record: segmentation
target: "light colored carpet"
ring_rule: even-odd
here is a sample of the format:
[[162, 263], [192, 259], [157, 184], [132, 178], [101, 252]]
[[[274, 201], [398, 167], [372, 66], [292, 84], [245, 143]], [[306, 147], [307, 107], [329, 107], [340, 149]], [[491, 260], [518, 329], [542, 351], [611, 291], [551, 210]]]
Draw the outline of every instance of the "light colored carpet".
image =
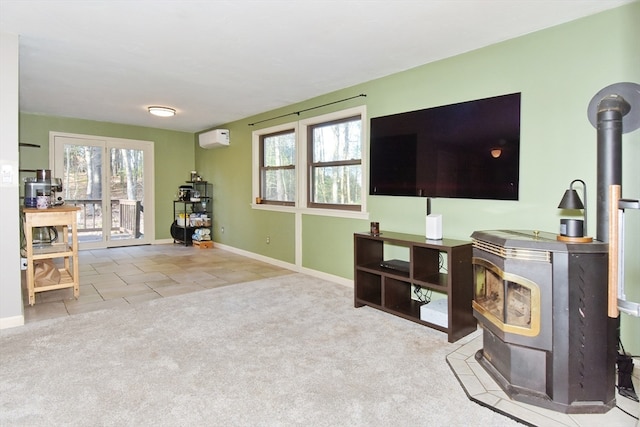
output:
[[75, 315], [0, 331], [0, 426], [274, 426], [512, 426], [518, 423], [470, 401], [447, 365], [445, 357], [461, 345], [448, 343], [445, 334], [367, 307], [354, 309], [352, 289], [300, 273], [151, 301], [123, 308]]

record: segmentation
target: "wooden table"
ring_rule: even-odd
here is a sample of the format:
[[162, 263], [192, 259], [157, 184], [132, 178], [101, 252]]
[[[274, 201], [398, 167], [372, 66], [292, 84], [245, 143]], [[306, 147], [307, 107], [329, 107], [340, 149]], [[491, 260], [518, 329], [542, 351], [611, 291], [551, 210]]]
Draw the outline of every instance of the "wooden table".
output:
[[[79, 298], [79, 274], [77, 228], [77, 212], [81, 208], [74, 206], [63, 206], [46, 209], [22, 208], [22, 213], [26, 243], [25, 256], [27, 260], [27, 268], [26, 277], [29, 302], [30, 306], [35, 303], [35, 293], [64, 288], [73, 288], [75, 298]], [[38, 260], [54, 259], [63, 257], [64, 267], [58, 269], [61, 276], [59, 283], [55, 284], [39, 286], [35, 283], [35, 273], [34, 262]], [[33, 227], [47, 227], [49, 226], [62, 227], [61, 241], [37, 247], [33, 246]], [[69, 227], [71, 227], [71, 241], [69, 241]]]

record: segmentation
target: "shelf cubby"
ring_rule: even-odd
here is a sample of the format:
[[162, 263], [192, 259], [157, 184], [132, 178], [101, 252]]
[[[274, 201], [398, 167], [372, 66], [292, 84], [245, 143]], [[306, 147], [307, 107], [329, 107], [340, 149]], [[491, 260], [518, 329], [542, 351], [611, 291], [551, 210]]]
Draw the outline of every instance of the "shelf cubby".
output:
[[[356, 308], [366, 305], [433, 328], [447, 333], [448, 342], [454, 342], [476, 330], [476, 322], [472, 310], [473, 287], [472, 278], [472, 242], [450, 239], [435, 241], [417, 235], [389, 232], [383, 232], [377, 235], [366, 233], [354, 233], [354, 304]], [[447, 328], [421, 319], [421, 307], [425, 303], [412, 298], [412, 289], [417, 286], [447, 295]], [[409, 256], [407, 271], [382, 267], [381, 263], [405, 253]]]
[[382, 303], [382, 277], [377, 274], [373, 274], [362, 270], [357, 272], [357, 279], [360, 284], [359, 288], [357, 290], [358, 294], [356, 299], [367, 301], [370, 304], [380, 306]]

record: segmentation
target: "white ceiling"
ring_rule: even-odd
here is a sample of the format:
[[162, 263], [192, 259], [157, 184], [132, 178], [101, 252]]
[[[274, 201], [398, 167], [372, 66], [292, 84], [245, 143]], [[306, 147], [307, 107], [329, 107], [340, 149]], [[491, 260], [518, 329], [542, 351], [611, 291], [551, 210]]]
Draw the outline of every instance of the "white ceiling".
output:
[[[87, 0], [0, 0], [0, 31], [20, 35], [20, 111], [195, 132], [445, 58], [625, 4], [635, 0], [210, 0]], [[149, 104], [174, 107], [178, 114], [170, 119], [151, 116], [145, 109]]]

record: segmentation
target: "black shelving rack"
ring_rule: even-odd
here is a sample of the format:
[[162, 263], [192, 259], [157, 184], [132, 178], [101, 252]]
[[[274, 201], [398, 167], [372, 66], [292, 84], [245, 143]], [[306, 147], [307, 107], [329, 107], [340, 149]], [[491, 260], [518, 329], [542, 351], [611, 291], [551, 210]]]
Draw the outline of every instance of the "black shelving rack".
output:
[[[174, 200], [173, 205], [173, 216], [174, 220], [171, 226], [171, 234], [175, 243], [191, 246], [193, 244], [192, 240], [192, 236], [197, 229], [206, 228], [212, 229], [213, 218], [212, 217], [212, 185], [206, 181], [186, 181], [186, 183], [192, 186], [191, 195], [188, 200]], [[192, 226], [190, 222], [190, 214], [194, 213], [207, 214], [208, 222], [201, 225]], [[198, 201], [192, 201], [193, 192], [199, 191], [200, 196]], [[181, 213], [184, 218], [182, 225], [178, 222], [178, 218]]]

